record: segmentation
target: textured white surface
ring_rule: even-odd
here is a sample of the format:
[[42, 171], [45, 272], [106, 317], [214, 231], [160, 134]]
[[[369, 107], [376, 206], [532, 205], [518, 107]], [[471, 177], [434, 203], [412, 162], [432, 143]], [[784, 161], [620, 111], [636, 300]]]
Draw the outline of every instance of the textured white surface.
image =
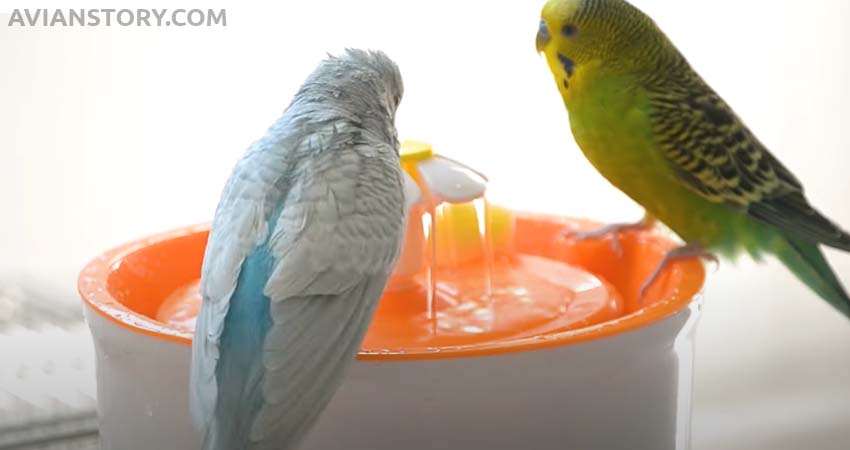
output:
[[80, 322], [69, 329], [48, 325], [36, 330], [17, 327], [3, 331], [0, 335], [0, 352], [5, 362], [0, 368], [0, 425], [5, 426], [30, 422], [90, 410], [95, 406], [95, 388], [93, 364], [94, 359], [90, 336], [84, 323]]
[[[398, 117], [399, 137], [431, 141], [437, 151], [474, 166], [491, 177], [490, 194], [510, 204], [614, 221], [635, 220], [641, 211], [607, 185], [582, 158], [566, 127], [566, 116], [543, 60], [533, 52], [540, 2], [444, 1], [417, 3], [384, 1], [368, 2], [287, 2], [278, 6], [229, 6], [227, 29], [7, 29], [0, 15], [0, 59], [15, 70], [0, 70], [0, 170], [0, 274], [29, 274], [74, 296], [73, 280], [85, 260], [114, 244], [173, 227], [209, 220], [226, 176], [239, 154], [278, 116], [304, 75], [325, 53], [345, 45], [381, 47], [399, 62], [407, 91]], [[725, 262], [710, 282], [704, 313], [697, 334], [694, 431], [694, 450], [835, 449], [850, 447], [850, 322], [832, 312], [775, 261], [761, 267], [743, 259], [737, 266]], [[850, 227], [850, 151], [850, 2], [843, 0], [779, 1], [702, 0], [634, 0], [652, 14], [712, 86], [734, 107], [760, 138], [802, 180], [813, 203], [845, 227]], [[850, 256], [830, 251], [829, 256], [844, 283], [850, 286]]]
[[0, 448], [12, 448], [23, 443], [43, 442], [46, 446], [30, 446], [25, 448], [56, 448], [47, 445], [57, 439], [66, 442], [71, 437], [74, 445], [91, 443], [97, 432], [95, 412], [96, 407], [94, 357], [91, 337], [88, 328], [82, 321], [79, 304], [59, 301], [45, 287], [28, 286], [7, 280], [0, 280], [0, 354], [3, 360], [0, 364]]

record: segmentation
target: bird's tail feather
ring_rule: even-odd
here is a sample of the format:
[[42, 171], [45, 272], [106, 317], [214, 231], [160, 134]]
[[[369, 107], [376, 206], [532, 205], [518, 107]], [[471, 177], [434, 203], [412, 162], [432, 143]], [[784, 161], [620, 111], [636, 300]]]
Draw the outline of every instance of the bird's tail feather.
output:
[[841, 283], [836, 276], [817, 244], [791, 239], [786, 239], [776, 253], [778, 258], [804, 283], [821, 297], [850, 319], [850, 298]]

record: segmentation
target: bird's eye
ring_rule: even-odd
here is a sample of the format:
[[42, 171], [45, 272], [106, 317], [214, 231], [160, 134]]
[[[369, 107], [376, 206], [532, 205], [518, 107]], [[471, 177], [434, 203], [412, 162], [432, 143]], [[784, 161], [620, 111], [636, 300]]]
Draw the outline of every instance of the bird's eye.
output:
[[400, 103], [401, 99], [402, 98], [398, 95], [394, 95], [393, 99], [396, 107], [398, 107]]
[[576, 26], [572, 24], [567, 24], [562, 27], [561, 32], [562, 36], [567, 37], [572, 37], [576, 35], [578, 30]]

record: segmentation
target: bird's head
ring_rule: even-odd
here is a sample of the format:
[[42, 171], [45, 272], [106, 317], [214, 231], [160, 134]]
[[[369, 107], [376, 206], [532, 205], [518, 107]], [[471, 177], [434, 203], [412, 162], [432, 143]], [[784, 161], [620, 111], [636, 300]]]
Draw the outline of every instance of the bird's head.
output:
[[394, 117], [403, 95], [403, 82], [398, 66], [384, 52], [377, 51], [347, 50], [348, 57], [356, 64], [366, 67], [377, 75], [375, 88], [375, 92], [386, 106], [388, 112]]
[[357, 117], [360, 122], [372, 129], [383, 129], [387, 138], [397, 144], [397, 137], [394, 124], [396, 112], [402, 98], [404, 89], [401, 74], [396, 64], [384, 52], [355, 49], [347, 49], [344, 53], [326, 58], [303, 84], [292, 105], [299, 105], [310, 111], [319, 111], [327, 115], [338, 115], [342, 113], [349, 117]]
[[643, 63], [640, 59], [649, 48], [658, 45], [658, 40], [664, 36], [649, 17], [624, 0], [549, 0], [543, 8], [536, 40], [537, 51], [544, 54], [562, 90], [568, 89], [572, 78], [589, 66], [603, 66], [615, 68], [632, 68]]
[[347, 49], [343, 55], [332, 57], [325, 62], [330, 66], [326, 73], [337, 79], [339, 83], [353, 92], [380, 103], [380, 107], [393, 117], [401, 101], [404, 88], [401, 74], [396, 64], [384, 53], [380, 51], [371, 51], [356, 49]]

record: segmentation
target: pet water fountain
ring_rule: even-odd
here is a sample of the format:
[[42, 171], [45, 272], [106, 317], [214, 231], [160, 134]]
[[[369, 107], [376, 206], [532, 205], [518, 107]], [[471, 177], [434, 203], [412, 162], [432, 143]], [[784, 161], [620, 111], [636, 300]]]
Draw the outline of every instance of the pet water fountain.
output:
[[[674, 243], [647, 230], [621, 234], [621, 252], [615, 252], [609, 239], [576, 242], [560, 236], [565, 229], [590, 229], [600, 225], [588, 221], [510, 210], [490, 203], [485, 199], [486, 178], [459, 162], [434, 154], [427, 144], [409, 141], [402, 146], [402, 164], [408, 177], [407, 192], [412, 204], [404, 249], [357, 358], [343, 384], [301, 448], [305, 450], [545, 449], [689, 449], [693, 335], [705, 269], [697, 259], [672, 263], [642, 300], [636, 298], [639, 288]], [[209, 227], [195, 226], [153, 236], [110, 250], [87, 265], [80, 275], [79, 288], [96, 347], [100, 430], [104, 450], [199, 449], [201, 435], [192, 427], [188, 407], [188, 379], [194, 318], [199, 308], [199, 276]]]

